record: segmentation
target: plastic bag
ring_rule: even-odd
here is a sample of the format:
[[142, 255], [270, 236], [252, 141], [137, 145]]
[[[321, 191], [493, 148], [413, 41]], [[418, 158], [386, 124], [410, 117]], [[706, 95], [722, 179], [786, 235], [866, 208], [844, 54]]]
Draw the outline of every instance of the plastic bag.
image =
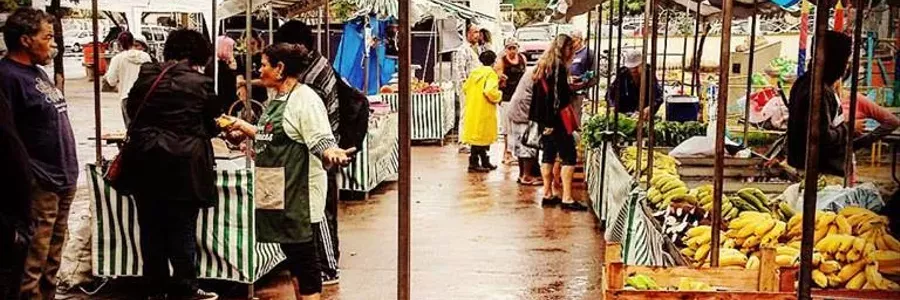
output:
[[699, 157], [712, 156], [715, 154], [714, 141], [706, 136], [698, 136], [687, 139], [670, 151], [668, 155], [675, 157]]
[[[877, 213], [883, 208], [885, 204], [877, 188], [873, 183], [864, 183], [854, 187], [846, 188], [839, 186], [830, 186], [826, 187], [817, 193], [817, 202], [816, 209], [836, 212], [847, 206], [855, 206], [865, 208]], [[800, 183], [789, 186], [779, 198], [789, 204], [791, 208], [798, 212], [802, 212], [803, 202], [803, 192], [800, 188]]]

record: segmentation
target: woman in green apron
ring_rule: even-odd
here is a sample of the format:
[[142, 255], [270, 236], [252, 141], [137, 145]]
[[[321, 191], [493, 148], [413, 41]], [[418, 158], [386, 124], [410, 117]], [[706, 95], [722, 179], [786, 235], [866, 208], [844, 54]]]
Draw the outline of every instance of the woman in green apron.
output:
[[241, 120], [229, 119], [231, 135], [243, 135], [254, 139], [255, 175], [256, 232], [258, 242], [280, 243], [299, 293], [298, 299], [319, 299], [322, 287], [321, 275], [313, 233], [324, 219], [324, 211], [327, 187], [326, 165], [347, 164], [350, 151], [339, 149], [332, 133], [325, 106], [315, 91], [308, 86], [298, 82], [303, 57], [295, 45], [281, 43], [267, 47], [263, 54], [260, 71], [262, 84], [276, 92], [276, 96], [270, 100], [257, 125], [253, 125]]

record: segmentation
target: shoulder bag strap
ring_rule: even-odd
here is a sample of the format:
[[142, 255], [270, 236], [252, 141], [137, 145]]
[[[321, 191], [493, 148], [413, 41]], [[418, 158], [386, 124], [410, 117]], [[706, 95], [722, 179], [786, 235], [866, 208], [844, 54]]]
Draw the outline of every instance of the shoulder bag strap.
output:
[[137, 122], [139, 116], [145, 105], [154, 91], [155, 91], [165, 74], [178, 63], [173, 63], [163, 69], [161, 73], [157, 76], [150, 88], [149, 88], [135, 114], [135, 116], [129, 125], [128, 130], [130, 131], [131, 127]]

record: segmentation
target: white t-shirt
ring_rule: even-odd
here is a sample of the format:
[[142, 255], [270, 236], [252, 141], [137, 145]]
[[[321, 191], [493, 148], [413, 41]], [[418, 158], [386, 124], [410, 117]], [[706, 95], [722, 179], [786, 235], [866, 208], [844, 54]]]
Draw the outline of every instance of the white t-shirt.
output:
[[323, 222], [327, 191], [327, 174], [320, 156], [314, 154], [314, 149], [336, 145], [328, 117], [327, 111], [322, 100], [315, 91], [305, 84], [298, 84], [291, 94], [282, 97], [288, 97], [283, 117], [283, 128], [287, 136], [296, 141], [306, 145], [309, 149], [309, 176], [308, 180], [309, 192], [310, 222], [315, 223]]

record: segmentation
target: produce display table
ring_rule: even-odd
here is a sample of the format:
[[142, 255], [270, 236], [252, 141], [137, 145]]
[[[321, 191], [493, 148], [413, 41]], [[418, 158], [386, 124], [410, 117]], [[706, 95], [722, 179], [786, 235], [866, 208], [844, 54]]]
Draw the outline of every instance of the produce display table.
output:
[[[442, 143], [444, 138], [456, 124], [455, 105], [455, 95], [452, 89], [447, 89], [438, 93], [413, 93], [411, 96], [412, 114], [411, 127], [412, 135], [411, 139], [415, 141], [439, 141]], [[392, 111], [398, 111], [399, 105], [398, 94], [394, 93], [381, 93], [382, 101], [390, 105]]]
[[[216, 172], [219, 197], [217, 205], [211, 208], [201, 210], [198, 219], [197, 237], [199, 278], [223, 280], [251, 284], [271, 270], [285, 258], [278, 244], [255, 242], [255, 220], [253, 194], [253, 171], [243, 168], [244, 162], [217, 161], [219, 168]], [[92, 250], [91, 255], [93, 275], [101, 277], [142, 276], [139, 227], [136, 208], [132, 198], [120, 195], [103, 180], [102, 174], [96, 165], [90, 163], [87, 167], [88, 181], [92, 192], [91, 211]], [[222, 167], [231, 164], [231, 169]]]
[[357, 152], [355, 160], [348, 166], [341, 169], [340, 189], [353, 192], [368, 193], [382, 182], [392, 179], [398, 174], [399, 166], [398, 121], [397, 112], [373, 113], [370, 118], [368, 133], [362, 148]]

